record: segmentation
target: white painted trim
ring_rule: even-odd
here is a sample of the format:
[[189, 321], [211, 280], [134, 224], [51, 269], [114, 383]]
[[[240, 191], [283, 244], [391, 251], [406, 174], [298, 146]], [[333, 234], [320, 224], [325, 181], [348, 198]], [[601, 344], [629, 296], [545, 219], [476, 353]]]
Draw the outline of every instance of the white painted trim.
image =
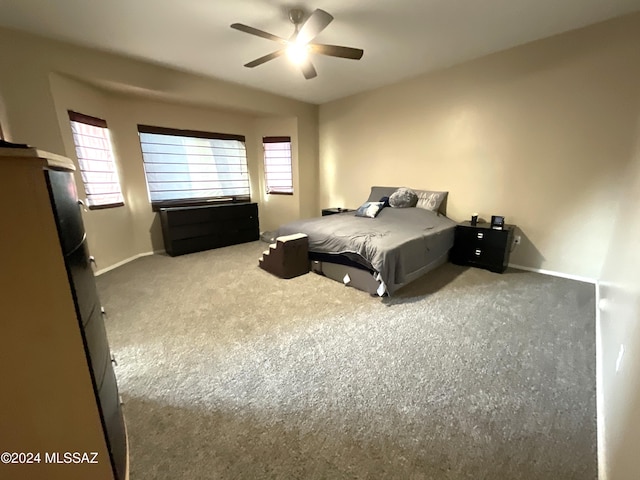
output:
[[508, 266], [512, 268], [553, 276], [570, 279], [574, 280], [593, 284], [597, 284], [597, 279], [559, 272], [548, 270], [529, 267], [524, 266], [510, 263]]
[[603, 378], [602, 338], [600, 303], [601, 298], [600, 289], [600, 283], [596, 281], [595, 286], [595, 290], [596, 348], [596, 389], [597, 411], [597, 448], [598, 470], [598, 480], [607, 480], [607, 455], [605, 429], [605, 406], [604, 401]]
[[142, 257], [164, 252], [164, 250], [159, 250], [157, 251], [153, 251], [141, 253], [128, 258], [107, 267], [103, 269], [97, 270], [93, 275], [98, 276], [121, 266], [132, 261]]

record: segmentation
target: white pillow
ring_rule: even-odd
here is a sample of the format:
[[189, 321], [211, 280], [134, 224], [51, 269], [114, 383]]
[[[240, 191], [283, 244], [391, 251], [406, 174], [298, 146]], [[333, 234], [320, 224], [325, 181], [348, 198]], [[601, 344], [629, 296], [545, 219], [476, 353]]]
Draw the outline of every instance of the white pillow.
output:
[[418, 197], [416, 207], [436, 212], [439, 212], [442, 204], [446, 198], [449, 192], [436, 191], [414, 190]]

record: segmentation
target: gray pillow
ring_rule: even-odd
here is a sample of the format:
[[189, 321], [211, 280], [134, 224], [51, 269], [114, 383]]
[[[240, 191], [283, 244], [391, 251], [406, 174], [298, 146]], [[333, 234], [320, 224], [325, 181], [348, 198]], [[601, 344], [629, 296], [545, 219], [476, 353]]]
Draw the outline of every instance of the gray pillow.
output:
[[389, 198], [389, 203], [391, 207], [396, 208], [408, 208], [415, 207], [418, 201], [418, 197], [414, 191], [408, 188], [402, 187], [395, 191]]
[[366, 202], [376, 202], [380, 201], [382, 197], [390, 197], [399, 187], [372, 186], [370, 194]]
[[418, 199], [416, 207], [436, 212], [446, 213], [443, 211], [444, 207], [443, 203], [447, 197], [448, 192], [438, 191], [414, 190], [417, 195]]
[[384, 202], [366, 202], [356, 210], [355, 216], [364, 217], [375, 218], [378, 214], [385, 206]]

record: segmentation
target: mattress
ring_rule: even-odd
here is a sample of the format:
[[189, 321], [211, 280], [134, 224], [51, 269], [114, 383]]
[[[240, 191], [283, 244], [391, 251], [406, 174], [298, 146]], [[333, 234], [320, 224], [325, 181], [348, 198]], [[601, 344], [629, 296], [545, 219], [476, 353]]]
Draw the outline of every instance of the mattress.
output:
[[399, 288], [425, 273], [433, 265], [447, 253], [453, 244], [455, 222], [443, 215], [421, 208], [384, 208], [375, 218], [357, 217], [354, 212], [348, 212], [316, 218], [300, 220], [283, 225], [277, 232], [277, 236], [303, 232], [309, 236], [309, 252], [323, 254], [326, 262], [327, 255], [343, 256], [365, 268], [371, 270], [383, 284], [388, 294], [392, 294]]

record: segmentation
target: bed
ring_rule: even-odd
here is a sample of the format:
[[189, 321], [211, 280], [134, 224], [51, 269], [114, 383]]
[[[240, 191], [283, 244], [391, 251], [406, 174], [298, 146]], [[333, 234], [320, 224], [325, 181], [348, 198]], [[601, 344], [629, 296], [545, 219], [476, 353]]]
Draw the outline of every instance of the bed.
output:
[[[383, 207], [375, 218], [356, 216], [356, 210], [317, 218], [299, 220], [280, 226], [276, 236], [304, 233], [309, 237], [309, 254], [313, 271], [376, 295], [393, 295], [397, 290], [447, 261], [449, 251], [453, 244], [455, 222], [443, 214], [443, 204], [446, 199], [446, 192], [433, 192], [414, 189], [419, 199], [417, 207], [399, 208]], [[372, 187], [368, 202], [375, 202], [394, 193], [397, 187]]]

